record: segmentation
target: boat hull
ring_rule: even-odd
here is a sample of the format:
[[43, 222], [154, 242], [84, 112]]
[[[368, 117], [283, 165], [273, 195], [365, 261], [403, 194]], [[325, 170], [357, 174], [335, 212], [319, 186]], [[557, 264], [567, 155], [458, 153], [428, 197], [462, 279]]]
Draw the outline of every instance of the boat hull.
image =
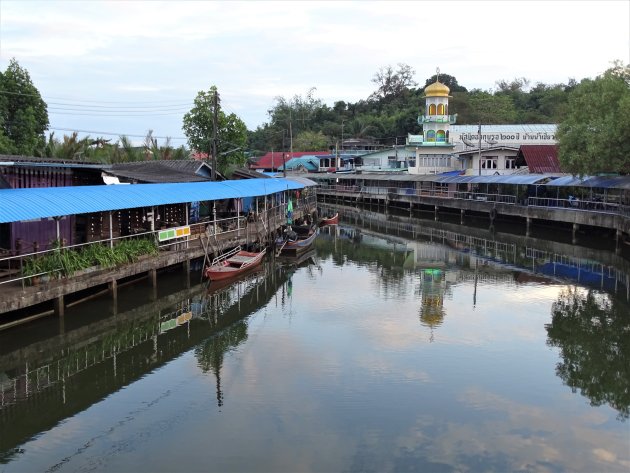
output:
[[280, 250], [281, 254], [296, 254], [304, 252], [311, 248], [314, 241], [318, 234], [317, 230], [305, 237], [301, 237], [294, 241], [290, 241], [286, 242], [284, 240], [280, 240], [276, 242], [276, 247]]
[[211, 281], [218, 281], [233, 278], [259, 266], [266, 252], [264, 249], [263, 251], [256, 253], [241, 251], [235, 255], [225, 260], [213, 265], [207, 266], [204, 272], [204, 276]]
[[339, 220], [339, 215], [338, 213], [333, 216], [333, 217], [321, 219], [320, 226], [331, 225], [337, 225]]

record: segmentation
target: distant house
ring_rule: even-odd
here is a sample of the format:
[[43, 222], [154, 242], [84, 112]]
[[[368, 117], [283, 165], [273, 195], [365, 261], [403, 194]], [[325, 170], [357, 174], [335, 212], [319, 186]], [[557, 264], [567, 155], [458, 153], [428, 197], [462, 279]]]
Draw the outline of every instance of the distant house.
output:
[[409, 165], [414, 163], [416, 155], [416, 146], [401, 145], [383, 149], [365, 154], [360, 157], [361, 164], [356, 166], [356, 170], [363, 173], [372, 172], [394, 172], [396, 173], [407, 172]]
[[290, 152], [282, 152], [272, 151], [256, 159], [250, 166], [251, 169], [261, 172], [272, 172], [280, 170], [287, 163], [293, 159], [305, 156], [322, 155], [329, 155], [328, 151]]
[[[142, 161], [112, 164], [109, 168], [104, 170], [104, 178], [108, 184], [129, 183], [138, 183], [193, 182], [208, 181], [212, 180], [212, 167], [204, 161], [190, 160], [152, 160], [150, 161]], [[225, 180], [224, 176], [217, 172], [217, 180]]]
[[513, 174], [518, 168], [516, 162], [516, 158], [519, 151], [518, 147], [499, 145], [489, 145], [486, 147], [466, 150], [455, 154], [460, 162], [459, 166], [453, 167], [463, 170], [469, 170], [469, 174], [485, 175], [502, 174]]

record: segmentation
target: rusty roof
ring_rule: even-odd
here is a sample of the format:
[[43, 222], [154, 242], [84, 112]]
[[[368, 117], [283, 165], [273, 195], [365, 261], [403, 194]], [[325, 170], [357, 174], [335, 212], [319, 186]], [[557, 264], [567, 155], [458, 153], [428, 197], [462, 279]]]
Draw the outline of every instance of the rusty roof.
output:
[[518, 154], [518, 156], [524, 159], [531, 173], [558, 173], [562, 172], [558, 158], [558, 149], [557, 145], [521, 145]]

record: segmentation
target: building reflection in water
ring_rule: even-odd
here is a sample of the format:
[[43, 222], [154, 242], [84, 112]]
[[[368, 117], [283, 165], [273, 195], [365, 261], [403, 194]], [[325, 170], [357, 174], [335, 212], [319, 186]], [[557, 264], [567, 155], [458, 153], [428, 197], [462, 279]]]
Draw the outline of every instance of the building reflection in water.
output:
[[[11, 448], [37, 433], [48, 429], [60, 421], [83, 410], [192, 348], [202, 370], [215, 375], [217, 405], [222, 406], [225, 401], [221, 387], [221, 369], [226, 352], [234, 349], [247, 340], [247, 317], [271, 300], [281, 287], [285, 289], [291, 270], [267, 260], [262, 268], [238, 280], [222, 284], [205, 284], [186, 289], [135, 308], [62, 333], [55, 331], [33, 343], [0, 352], [0, 462], [8, 461], [12, 454]], [[303, 265], [313, 264], [313, 260], [306, 260]], [[2, 333], [1, 337], [10, 337], [10, 333]]]

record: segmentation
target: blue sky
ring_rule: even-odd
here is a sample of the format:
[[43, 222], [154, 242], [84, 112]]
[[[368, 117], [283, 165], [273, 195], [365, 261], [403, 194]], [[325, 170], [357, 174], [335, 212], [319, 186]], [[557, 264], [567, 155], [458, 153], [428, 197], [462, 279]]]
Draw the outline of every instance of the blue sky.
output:
[[225, 111], [236, 113], [251, 130], [266, 122], [277, 97], [305, 96], [308, 90], [315, 87], [315, 97], [332, 106], [338, 100], [353, 102], [366, 98], [376, 88], [371, 80], [380, 67], [405, 63], [414, 68], [416, 81], [421, 84], [439, 68], [467, 88], [492, 89], [497, 81], [524, 77], [535, 83], [553, 84], [599, 75], [616, 59], [630, 64], [630, 1], [491, 1], [487, 2], [429, 1], [382, 2], [376, 1], [297, 1], [293, 2], [237, 1], [51, 1], [0, 0], [0, 67], [3, 71], [12, 57], [26, 69], [49, 107], [50, 125], [58, 137], [76, 130], [88, 135], [115, 137], [124, 134], [139, 142], [149, 129], [158, 137], [171, 137], [173, 146], [186, 144], [181, 127], [183, 114], [190, 109], [197, 92], [217, 85]]

